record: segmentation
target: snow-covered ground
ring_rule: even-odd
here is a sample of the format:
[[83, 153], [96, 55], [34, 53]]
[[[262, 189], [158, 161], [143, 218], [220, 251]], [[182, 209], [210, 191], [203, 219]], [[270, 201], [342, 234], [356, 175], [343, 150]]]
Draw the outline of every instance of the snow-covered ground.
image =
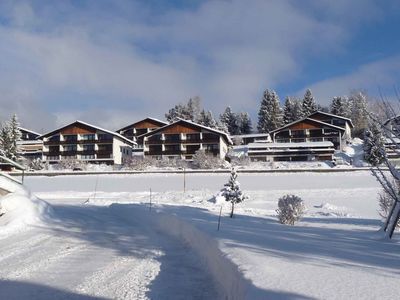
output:
[[[51, 217], [29, 226], [14, 235], [2, 238], [0, 249], [0, 299], [34, 298], [39, 299], [67, 298], [79, 299], [84, 295], [89, 299], [97, 297], [127, 299], [216, 299], [226, 297], [235, 299], [390, 299], [397, 298], [400, 291], [400, 243], [398, 237], [393, 241], [380, 240], [377, 194], [380, 189], [375, 179], [366, 171], [344, 173], [299, 173], [239, 174], [240, 185], [250, 199], [236, 208], [234, 219], [229, 218], [229, 205], [214, 200], [214, 196], [228, 179], [229, 174], [186, 174], [185, 180], [182, 174], [93, 175], [83, 176], [28, 177], [25, 182], [35, 195], [52, 205]], [[304, 219], [294, 227], [279, 224], [275, 216], [278, 198], [288, 192], [301, 196], [305, 201], [307, 213]], [[217, 231], [218, 214], [222, 205], [221, 230]], [[152, 205], [150, 210], [150, 188]]]

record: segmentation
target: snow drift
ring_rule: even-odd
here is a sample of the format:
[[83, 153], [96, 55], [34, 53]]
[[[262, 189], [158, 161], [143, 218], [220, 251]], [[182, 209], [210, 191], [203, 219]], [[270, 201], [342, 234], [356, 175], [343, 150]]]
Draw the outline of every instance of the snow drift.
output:
[[36, 196], [32, 195], [30, 191], [13, 179], [5, 176], [0, 176], [0, 189], [4, 191], [3, 195], [0, 199], [0, 237], [6, 236], [15, 231], [20, 230], [34, 224], [37, 224], [42, 222], [48, 217], [51, 212], [51, 206], [46, 202], [37, 198]]

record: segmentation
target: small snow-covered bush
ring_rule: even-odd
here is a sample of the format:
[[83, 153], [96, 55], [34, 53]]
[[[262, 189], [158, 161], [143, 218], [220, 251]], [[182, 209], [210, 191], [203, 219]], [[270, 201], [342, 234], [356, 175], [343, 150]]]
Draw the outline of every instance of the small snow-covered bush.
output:
[[39, 158], [35, 158], [37, 159], [33, 159], [29, 161], [28, 165], [29, 169], [34, 170], [42, 170], [44, 167], [42, 160]]
[[201, 169], [211, 169], [222, 168], [226, 168], [228, 163], [218, 157], [214, 156], [211, 154], [207, 153], [203, 150], [197, 150], [193, 156], [192, 161], [192, 163], [193, 167]]
[[149, 157], [133, 157], [129, 159], [127, 159], [124, 163], [123, 167], [124, 169], [133, 170], [144, 170], [151, 167], [156, 167], [157, 163], [157, 161], [155, 158]]
[[277, 212], [280, 223], [284, 224], [293, 225], [297, 221], [303, 216], [305, 210], [305, 206], [303, 200], [299, 197], [295, 195], [289, 195], [289, 194], [284, 196], [279, 199]]

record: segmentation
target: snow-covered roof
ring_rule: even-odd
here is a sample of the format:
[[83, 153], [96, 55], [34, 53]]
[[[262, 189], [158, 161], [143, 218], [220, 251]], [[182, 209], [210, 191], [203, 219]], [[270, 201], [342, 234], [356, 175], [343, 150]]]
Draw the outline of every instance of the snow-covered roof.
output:
[[234, 138], [251, 138], [255, 137], [253, 138], [260, 137], [269, 137], [269, 133], [252, 133], [252, 134], [236, 135], [232, 135], [229, 137]]
[[41, 140], [38, 139], [34, 140], [23, 140], [17, 141], [17, 145], [32, 145], [41, 144], [44, 142]]
[[310, 121], [318, 123], [322, 125], [323, 125], [340, 130], [341, 131], [345, 131], [345, 129], [341, 127], [327, 123], [317, 120], [307, 117], [304, 118], [293, 122], [292, 122], [281, 127], [276, 129], [269, 132], [270, 134], [273, 133], [280, 131], [297, 123], [299, 123], [307, 120]]
[[351, 127], [355, 127], [354, 126], [351, 119], [346, 117], [341, 116], [329, 113], [321, 111], [317, 111], [307, 116], [310, 117], [318, 113], [321, 114], [328, 116], [337, 118], [345, 120], [349, 122], [351, 126]]
[[143, 119], [133, 123], [129, 125], [124, 127], [117, 130], [115, 131], [119, 132], [129, 128], [133, 126], [134, 126], [134, 125], [146, 120], [151, 120], [159, 123], [163, 125], [164, 126], [169, 124], [170, 123], [151, 117], [147, 117]]
[[178, 119], [178, 120], [165, 126], [159, 128], [155, 130], [144, 134], [137, 137], [143, 137], [150, 136], [157, 133], [158, 132], [176, 124], [180, 122], [184, 122], [201, 128], [209, 131], [217, 133], [225, 137], [229, 145], [234, 143], [232, 141], [228, 134], [222, 131], [196, 123], [195, 122], [179, 118]]
[[311, 142], [291, 143], [251, 143], [248, 145], [249, 149], [262, 148], [303, 148], [324, 147], [332, 147], [334, 146], [332, 142], [328, 141], [324, 141], [322, 142]]
[[61, 130], [77, 123], [82, 125], [90, 127], [95, 129], [112, 135], [132, 145], [137, 143], [117, 133], [103, 128], [78, 120], [75, 121], [57, 129], [42, 135], [37, 138], [39, 139], [49, 136], [57, 132], [61, 131]]
[[19, 125], [18, 129], [24, 131], [35, 135], [40, 136], [41, 134], [31, 130], [24, 128], [20, 126]]

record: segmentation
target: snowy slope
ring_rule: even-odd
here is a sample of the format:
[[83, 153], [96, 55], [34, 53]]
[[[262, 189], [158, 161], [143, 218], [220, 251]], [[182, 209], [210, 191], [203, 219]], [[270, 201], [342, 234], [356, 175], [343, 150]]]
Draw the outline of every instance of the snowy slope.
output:
[[[27, 184], [39, 196], [52, 204], [55, 212], [47, 224], [5, 239], [0, 247], [0, 299], [41, 293], [40, 299], [50, 299], [53, 292], [67, 298], [98, 297], [127, 299], [250, 299], [394, 299], [399, 294], [400, 242], [398, 237], [393, 241], [381, 241], [377, 232], [380, 225], [377, 202], [378, 184], [368, 171], [337, 174], [300, 173], [260, 174], [239, 174], [240, 185], [250, 199], [235, 209], [235, 218], [229, 219], [229, 204], [213, 201], [213, 197], [228, 179], [229, 174], [186, 174], [186, 192], [184, 194], [182, 174], [36, 177], [27, 178]], [[307, 209], [306, 217], [293, 228], [279, 224], [275, 215], [278, 198], [287, 193], [299, 194], [305, 201]], [[222, 204], [221, 230], [217, 231], [218, 215]], [[148, 209], [151, 189], [152, 209]]]

